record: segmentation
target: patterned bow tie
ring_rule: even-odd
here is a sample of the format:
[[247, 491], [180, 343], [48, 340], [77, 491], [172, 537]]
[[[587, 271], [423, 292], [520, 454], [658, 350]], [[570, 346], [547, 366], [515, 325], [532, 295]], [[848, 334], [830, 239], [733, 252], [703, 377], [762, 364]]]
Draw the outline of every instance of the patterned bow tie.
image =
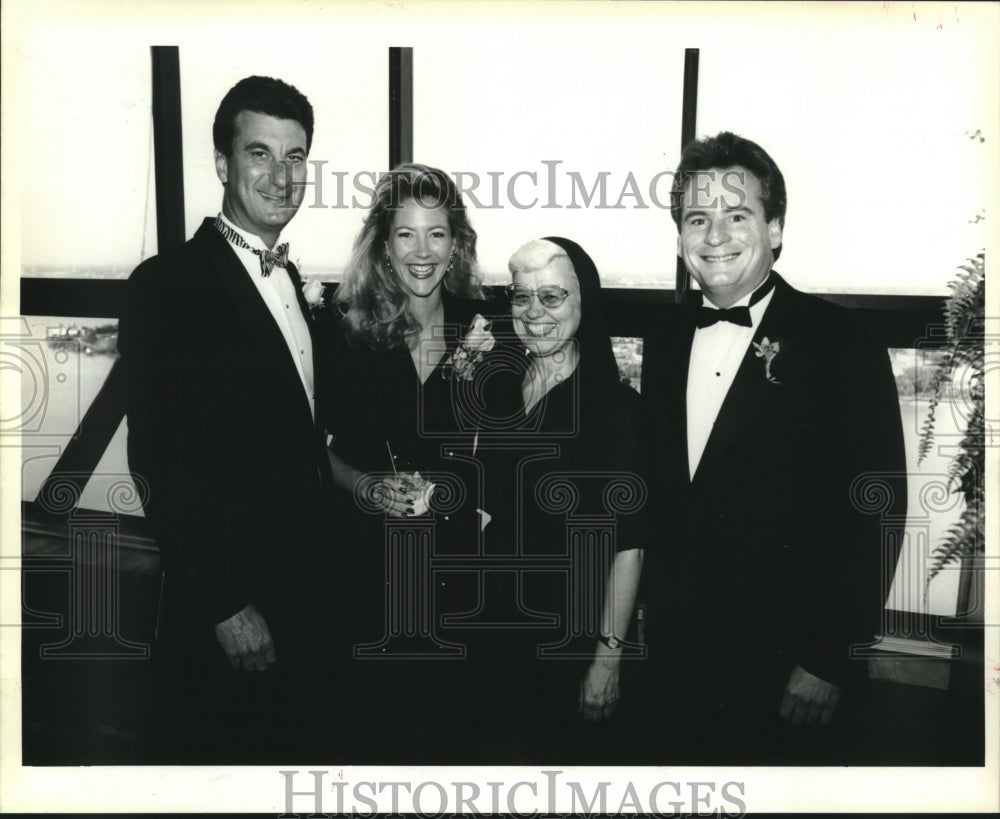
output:
[[268, 277], [275, 267], [287, 268], [288, 262], [288, 243], [282, 243], [273, 250], [258, 249], [250, 246], [239, 233], [223, 222], [218, 216], [214, 224], [227, 241], [240, 248], [250, 250], [259, 256], [262, 276]]
[[269, 276], [274, 267], [287, 268], [288, 262], [288, 243], [282, 243], [276, 247], [273, 251], [254, 249], [254, 252], [260, 257], [261, 271], [262, 276]]

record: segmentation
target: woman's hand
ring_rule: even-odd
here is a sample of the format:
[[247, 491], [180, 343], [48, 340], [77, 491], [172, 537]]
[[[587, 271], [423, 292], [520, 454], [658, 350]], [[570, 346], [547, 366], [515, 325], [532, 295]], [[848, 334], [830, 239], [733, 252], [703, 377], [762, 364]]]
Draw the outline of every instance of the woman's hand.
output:
[[380, 477], [365, 474], [360, 479], [357, 491], [363, 493], [365, 499], [373, 505], [380, 508], [392, 517], [405, 517], [414, 514], [414, 500], [409, 490], [395, 477]]
[[[598, 721], [610, 717], [620, 700], [619, 671], [625, 643], [602, 639], [596, 641], [594, 658], [580, 685], [579, 712], [586, 721]], [[636, 548], [618, 551], [605, 584], [605, 595], [602, 619], [602, 633], [612, 637], [618, 634], [627, 634], [642, 565], [643, 550]]]
[[619, 686], [619, 662], [595, 659], [589, 667], [580, 685], [579, 704], [578, 710], [586, 721], [599, 721], [610, 717], [617, 706], [620, 697]]

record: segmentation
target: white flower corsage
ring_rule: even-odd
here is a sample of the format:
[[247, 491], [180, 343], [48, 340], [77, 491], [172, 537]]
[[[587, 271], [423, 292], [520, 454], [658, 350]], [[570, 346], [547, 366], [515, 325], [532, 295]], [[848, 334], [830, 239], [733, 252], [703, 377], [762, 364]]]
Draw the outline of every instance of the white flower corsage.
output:
[[771, 366], [773, 361], [780, 351], [780, 344], [778, 341], [770, 342], [768, 338], [764, 337], [760, 343], [753, 342], [753, 345], [756, 350], [756, 357], [764, 359], [765, 365], [765, 375], [768, 382], [776, 384], [782, 383], [771, 374]]
[[478, 365], [486, 353], [494, 348], [496, 341], [490, 330], [491, 324], [481, 314], [476, 314], [465, 337], [459, 344], [457, 348], [449, 357], [442, 372], [443, 377], [448, 378], [453, 376], [465, 380], [471, 380]]
[[323, 299], [325, 290], [325, 286], [322, 282], [311, 280], [303, 283], [302, 288], [303, 295], [306, 302], [310, 308], [314, 309], [323, 307], [324, 303]]

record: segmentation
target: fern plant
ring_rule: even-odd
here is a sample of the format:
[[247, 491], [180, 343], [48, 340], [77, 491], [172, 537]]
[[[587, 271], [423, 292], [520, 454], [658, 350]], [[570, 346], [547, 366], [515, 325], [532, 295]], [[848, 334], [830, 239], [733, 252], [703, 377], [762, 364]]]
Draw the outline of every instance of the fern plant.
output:
[[954, 387], [957, 375], [962, 385], [964, 405], [967, 409], [966, 427], [958, 451], [948, 467], [948, 484], [952, 491], [962, 493], [966, 504], [960, 520], [948, 530], [944, 539], [934, 550], [933, 561], [927, 580], [928, 585], [946, 565], [982, 552], [984, 544], [984, 501], [985, 487], [984, 408], [985, 400], [984, 365], [985, 250], [959, 268], [957, 278], [948, 284], [952, 294], [945, 300], [944, 311], [948, 349], [936, 372], [928, 415], [922, 427], [918, 453], [918, 463], [922, 462], [934, 445], [935, 414], [945, 390]]

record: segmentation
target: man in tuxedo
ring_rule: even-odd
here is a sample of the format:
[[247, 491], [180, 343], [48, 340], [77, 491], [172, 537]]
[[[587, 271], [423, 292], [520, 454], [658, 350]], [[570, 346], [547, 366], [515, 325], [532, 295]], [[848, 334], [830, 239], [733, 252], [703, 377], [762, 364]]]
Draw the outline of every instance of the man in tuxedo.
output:
[[905, 464], [898, 399], [886, 348], [875, 343], [854, 313], [792, 288], [772, 268], [782, 246], [786, 198], [784, 179], [773, 159], [757, 144], [727, 132], [687, 145], [674, 180], [672, 215], [679, 229], [677, 252], [702, 292], [645, 345], [643, 390], [659, 508], [663, 510], [662, 545], [648, 551], [646, 576], [653, 705], [662, 722], [658, 738], [679, 737], [678, 762], [799, 762], [828, 759], [845, 750], [837, 733], [846, 727], [868, 664], [852, 657], [851, 647], [871, 643], [879, 626], [885, 588], [896, 555], [884, 554], [880, 516], [865, 512], [861, 481], [871, 472], [891, 488], [895, 516], [905, 513]]
[[322, 574], [318, 500], [327, 463], [316, 421], [316, 368], [309, 311], [299, 277], [280, 234], [299, 208], [313, 131], [313, 107], [299, 91], [278, 79], [253, 76], [238, 82], [223, 98], [214, 121], [215, 169], [224, 189], [221, 214], [205, 219], [191, 241], [143, 262], [131, 275], [119, 329], [120, 360], [129, 377], [128, 458], [138, 485], [149, 487], [144, 506], [161, 552], [163, 574], [155, 658], [165, 700], [162, 713], [167, 731], [160, 751], [167, 761], [200, 762], [261, 761], [257, 753], [277, 752], [295, 702], [303, 702], [315, 645], [316, 604], [322, 590], [310, 584]]

